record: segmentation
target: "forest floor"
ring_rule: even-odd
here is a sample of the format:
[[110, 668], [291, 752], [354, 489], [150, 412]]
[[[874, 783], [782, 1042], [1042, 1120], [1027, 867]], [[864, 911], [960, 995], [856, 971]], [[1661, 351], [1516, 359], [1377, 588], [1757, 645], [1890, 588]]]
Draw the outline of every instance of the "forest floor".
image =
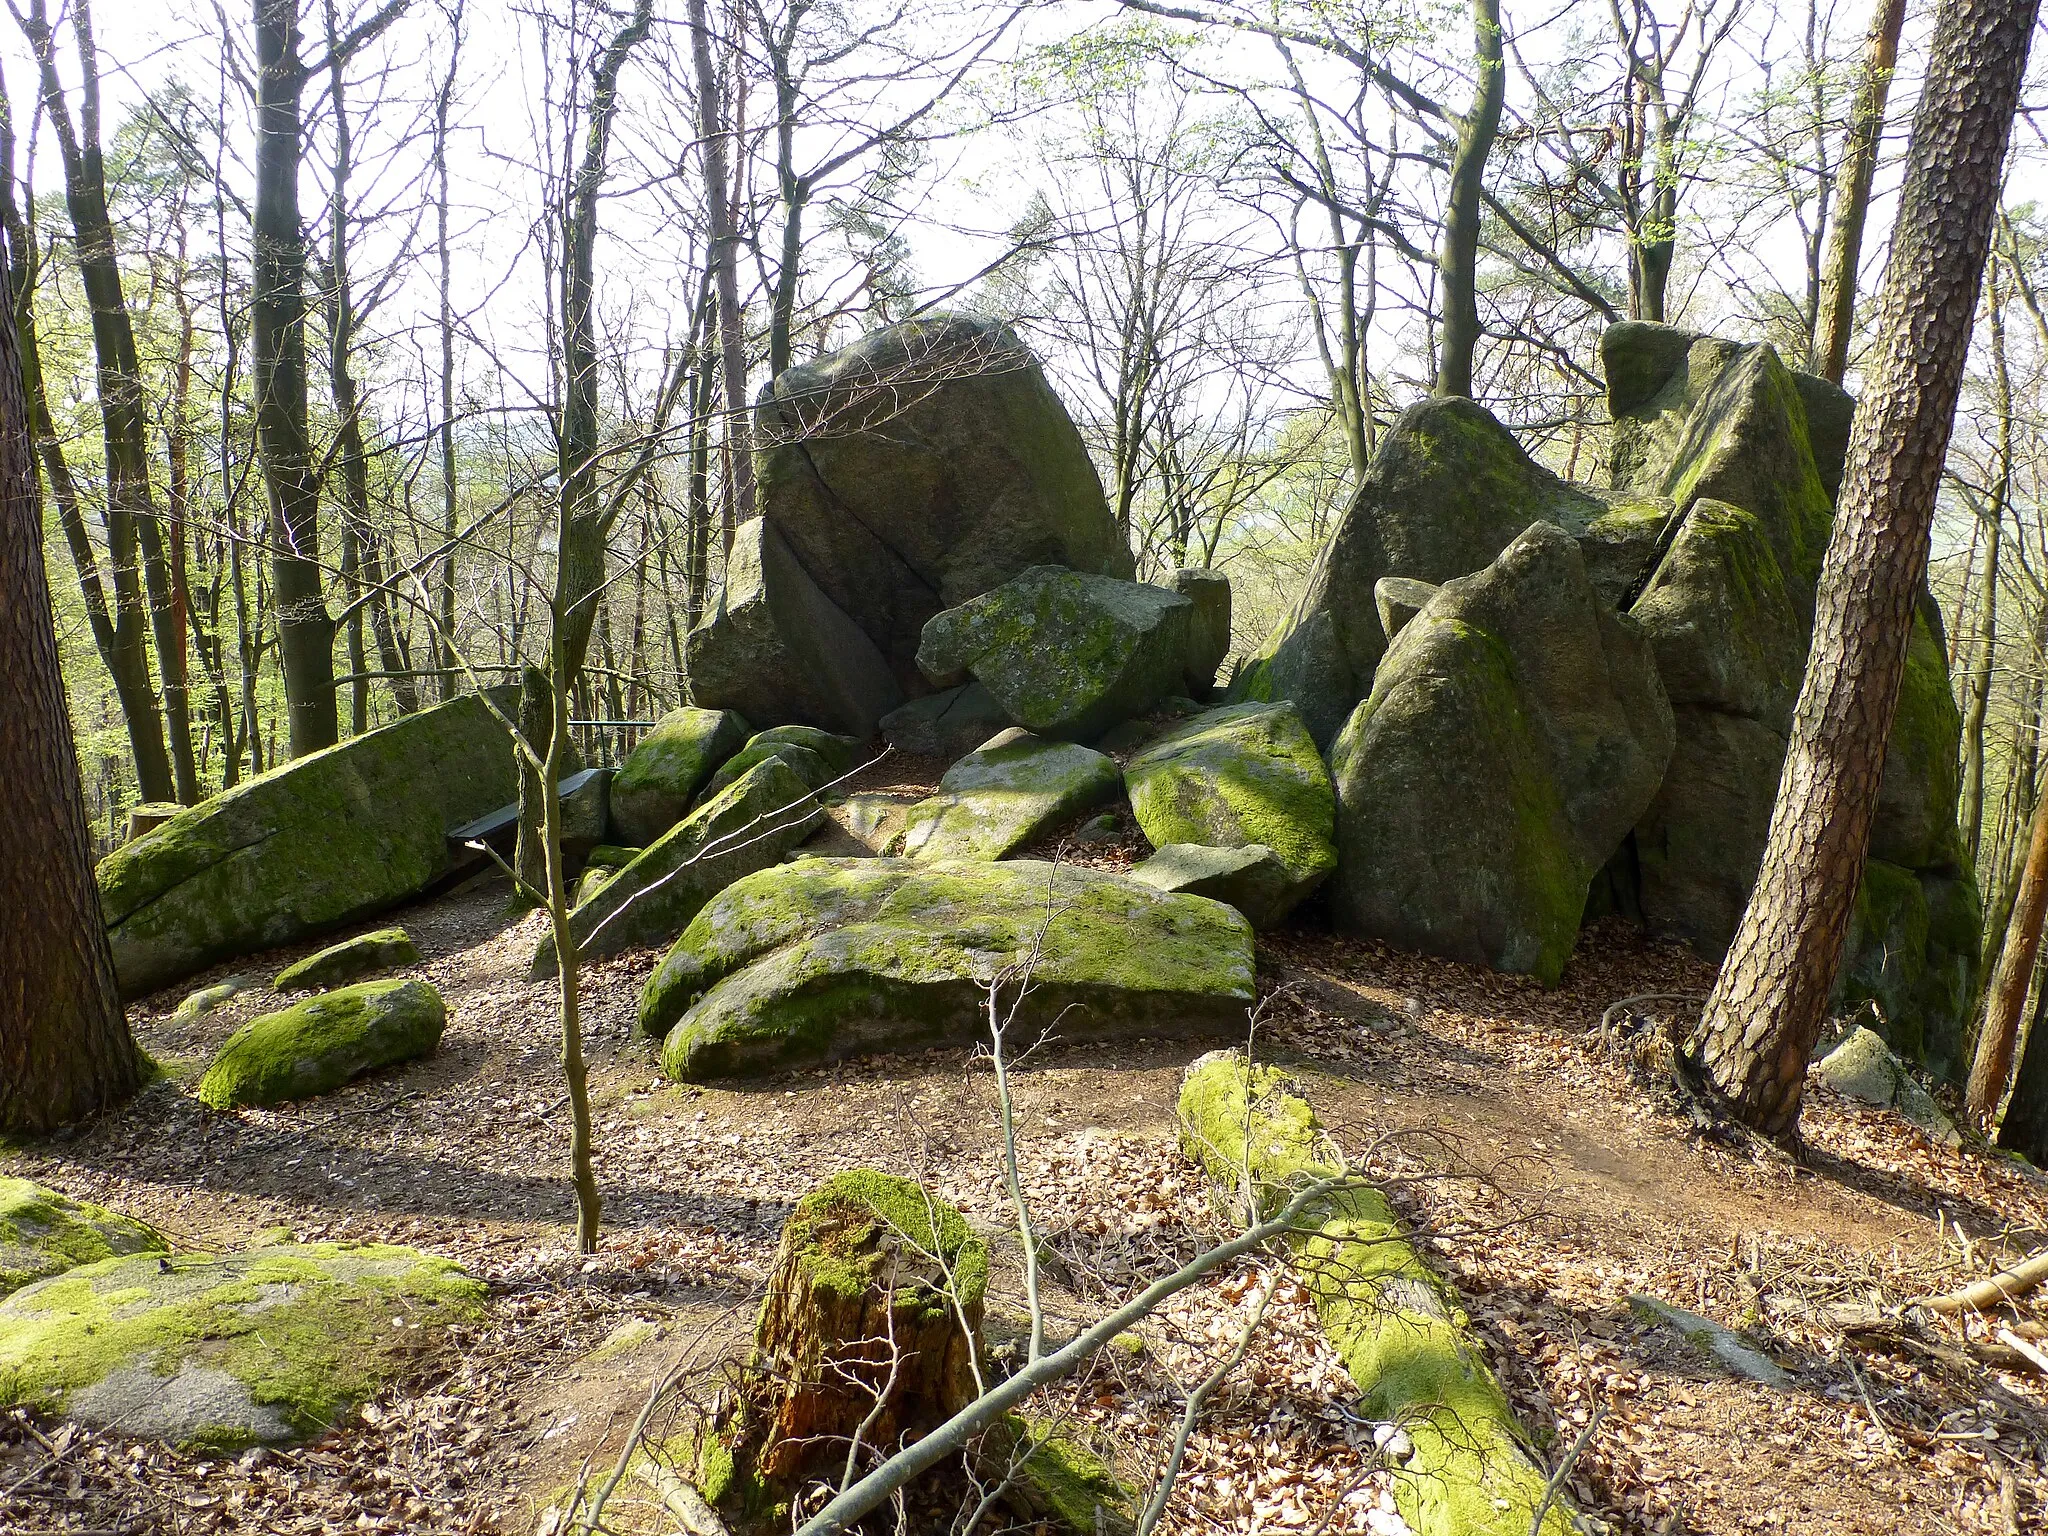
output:
[[[2048, 1530], [2048, 1377], [2003, 1367], [1988, 1319], [1926, 1335], [1843, 1334], [1830, 1307], [1895, 1305], [1951, 1288], [2048, 1239], [2048, 1179], [1984, 1152], [1939, 1148], [1895, 1116], [1811, 1090], [1803, 1162], [1714, 1137], [1597, 1043], [1602, 1010], [1633, 993], [1703, 991], [1711, 973], [1683, 951], [1606, 924], [1589, 931], [1557, 989], [1336, 937], [1310, 925], [1261, 943], [1262, 1055], [1287, 1063], [1358, 1164], [1382, 1180], [1464, 1296], [1496, 1369], [1552, 1462], [1602, 1413], [1568, 1480], [1575, 1505], [1614, 1533], [2003, 1533]], [[491, 1319], [420, 1360], [413, 1378], [311, 1444], [212, 1460], [16, 1414], [0, 1417], [0, 1532], [533, 1532], [580, 1468], [608, 1470], [654, 1382], [688, 1355], [701, 1383], [742, 1350], [781, 1224], [796, 1199], [832, 1170], [866, 1165], [917, 1175], [987, 1223], [1004, 1223], [991, 1075], [965, 1050], [849, 1062], [766, 1081], [698, 1088], [667, 1084], [631, 1025], [653, 951], [592, 966], [586, 1000], [605, 1228], [595, 1257], [576, 1254], [552, 985], [523, 979], [540, 919], [506, 914], [504, 884], [489, 877], [401, 913], [451, 1011], [439, 1053], [308, 1103], [216, 1116], [189, 1092], [211, 1050], [242, 1020], [277, 1003], [262, 984], [189, 1028], [170, 1021], [180, 995], [226, 976], [264, 979], [311, 944], [216, 970], [132, 1010], [137, 1035], [169, 1072], [129, 1106], [70, 1137], [0, 1153], [0, 1168], [145, 1218], [193, 1249], [232, 1249], [281, 1226], [297, 1237], [405, 1242], [457, 1259], [492, 1287]], [[1179, 1072], [1203, 1044], [1142, 1041], [1038, 1051], [1017, 1078], [1024, 1175], [1039, 1227], [1065, 1262], [1053, 1310], [1077, 1324], [1217, 1240], [1224, 1223], [1174, 1137]], [[1201, 1421], [1168, 1531], [1400, 1531], [1347, 1381], [1301, 1294], [1283, 1283], [1257, 1343]], [[1119, 1355], [1055, 1395], [1139, 1480], [1156, 1470], [1182, 1398], [1253, 1304], [1261, 1275], [1250, 1262], [1184, 1295], [1146, 1326], [1143, 1355]], [[1644, 1292], [1744, 1328], [1793, 1374], [1790, 1391], [1737, 1380], [1627, 1307]], [[1127, 860], [1130, 839], [1076, 852], [1091, 863]], [[2048, 1319], [2039, 1302], [2001, 1319], [2024, 1333]]]

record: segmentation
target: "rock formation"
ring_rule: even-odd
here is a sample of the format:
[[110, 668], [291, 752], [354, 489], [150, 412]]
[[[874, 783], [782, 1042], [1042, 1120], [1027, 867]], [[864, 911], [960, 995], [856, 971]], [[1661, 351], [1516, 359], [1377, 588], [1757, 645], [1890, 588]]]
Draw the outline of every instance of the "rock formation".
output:
[[610, 796], [611, 837], [619, 845], [645, 847], [682, 819], [707, 779], [748, 739], [751, 729], [744, 716], [732, 711], [685, 707], [665, 714], [626, 758], [612, 782]]
[[1123, 778], [1112, 759], [1072, 743], [1046, 741], [1014, 728], [1000, 734], [952, 766], [942, 778], [937, 793], [910, 808], [903, 837], [903, 853], [917, 859], [998, 859], [1081, 812], [1106, 804], [1119, 794]]

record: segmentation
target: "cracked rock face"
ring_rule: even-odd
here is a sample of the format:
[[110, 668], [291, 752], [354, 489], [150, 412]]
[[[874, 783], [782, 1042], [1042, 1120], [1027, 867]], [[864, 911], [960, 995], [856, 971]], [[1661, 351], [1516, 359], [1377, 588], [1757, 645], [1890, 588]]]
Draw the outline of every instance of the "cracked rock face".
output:
[[941, 315], [885, 327], [835, 354], [789, 369], [764, 390], [756, 409], [760, 509], [822, 591], [878, 647], [908, 697], [933, 691], [915, 664], [925, 622], [1041, 563], [1129, 579], [1134, 567], [1080, 436], [1032, 353], [1006, 325], [976, 316]]

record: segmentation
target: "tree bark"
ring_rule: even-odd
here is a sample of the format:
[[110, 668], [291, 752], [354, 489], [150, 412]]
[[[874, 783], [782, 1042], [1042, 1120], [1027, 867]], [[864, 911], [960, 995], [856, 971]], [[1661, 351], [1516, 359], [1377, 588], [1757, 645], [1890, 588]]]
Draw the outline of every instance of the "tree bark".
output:
[[1698, 1053], [1709, 1080], [1743, 1121], [1774, 1138], [1795, 1140], [1808, 1057], [1821, 1030], [1861, 877], [1916, 604], [1928, 560], [1930, 526], [1984, 272], [2003, 167], [2038, 0], [1944, 0], [1913, 131], [1882, 306], [1877, 364], [1856, 415], [1840, 507], [1819, 582], [1813, 643], [1758, 882], [1707, 1004]]
[[2011, 1071], [2020, 1022], [2040, 950], [2044, 915], [2048, 915], [2048, 796], [2042, 796], [2034, 811], [2027, 853], [1995, 977], [1986, 997], [1985, 1011], [1966, 1091], [1966, 1111], [1981, 1130], [1992, 1131]]
[[457, 0], [450, 11], [450, 55], [436, 95], [433, 161], [436, 183], [435, 205], [440, 359], [440, 421], [437, 435], [440, 457], [442, 510], [442, 537], [447, 547], [436, 574], [437, 609], [435, 665], [443, 670], [439, 689], [444, 702], [454, 697], [461, 682], [455, 652], [458, 562], [456, 543], [458, 495], [454, 420], [455, 408], [455, 326], [452, 293], [452, 249], [450, 237], [450, 177], [447, 152], [454, 93], [458, 75], [464, 13], [463, 0]]
[[14, 802], [0, 822], [0, 860], [12, 883], [8, 919], [0, 924], [0, 1132], [34, 1134], [103, 1110], [131, 1094], [141, 1082], [141, 1062], [121, 1009], [92, 863], [89, 831], [46, 577], [37, 484], [11, 306], [0, 305], [0, 657], [0, 777]]
[[1905, 0], [1880, 0], [1866, 44], [1863, 75], [1852, 110], [1843, 163], [1839, 172], [1835, 216], [1828, 238], [1819, 314], [1820, 332], [1814, 345], [1820, 374], [1838, 385], [1844, 377], [1852, 334], [1860, 255], [1898, 43], [1905, 13]]
[[753, 517], [755, 500], [743, 318], [737, 287], [737, 238], [727, 126], [721, 122], [719, 85], [713, 62], [706, 0], [689, 0], [689, 15], [698, 100], [697, 105], [709, 235], [709, 253], [717, 298], [718, 343], [724, 389], [725, 500], [728, 550], [731, 526]]
[[307, 72], [300, 55], [299, 0], [254, 0], [257, 54], [256, 189], [252, 218], [253, 284], [250, 325], [256, 433], [270, 512], [271, 574], [279, 659], [286, 698], [290, 754], [295, 758], [334, 744], [340, 738], [333, 651], [335, 625], [325, 603], [319, 522], [319, 488], [312, 462], [308, 409], [304, 287], [306, 258], [298, 184], [302, 145], [302, 94]]
[[1503, 108], [1505, 80], [1498, 0], [1472, 0], [1475, 57], [1478, 73], [1472, 106], [1458, 123], [1458, 143], [1451, 170], [1448, 202], [1439, 261], [1443, 316], [1435, 392], [1439, 396], [1472, 396], [1473, 362], [1480, 331], [1476, 292], [1476, 272], [1484, 178]]

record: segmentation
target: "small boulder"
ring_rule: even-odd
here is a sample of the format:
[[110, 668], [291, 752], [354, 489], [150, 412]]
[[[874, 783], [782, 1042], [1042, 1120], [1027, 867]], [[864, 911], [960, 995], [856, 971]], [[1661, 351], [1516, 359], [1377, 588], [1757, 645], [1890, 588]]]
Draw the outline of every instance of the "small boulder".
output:
[[881, 652], [905, 694], [927, 691], [914, 662], [923, 627], [933, 615], [999, 586], [1030, 566], [1047, 564], [1128, 579], [1133, 563], [1082, 438], [1029, 348], [1005, 324], [972, 315], [935, 314], [882, 328], [840, 351], [786, 370], [763, 392], [755, 413], [760, 506], [819, 586]]
[[244, 985], [240, 979], [232, 979], [192, 992], [181, 1001], [171, 1016], [171, 1022], [180, 1025], [191, 1025], [243, 993]]
[[780, 726], [757, 734], [712, 775], [703, 792], [704, 801], [713, 798], [758, 763], [773, 757], [781, 757], [814, 791], [849, 772], [861, 742], [809, 726]]
[[366, 982], [313, 996], [286, 1009], [257, 1017], [236, 1030], [221, 1047], [198, 1085], [197, 1098], [218, 1111], [305, 1098], [328, 1092], [366, 1072], [428, 1054], [437, 1045], [446, 1023], [446, 1008], [437, 990], [418, 978]]
[[1235, 849], [1258, 843], [1273, 851], [1293, 874], [1292, 900], [1253, 926], [1270, 927], [1336, 867], [1335, 829], [1336, 799], [1328, 770], [1300, 718], [1290, 705], [1250, 703], [1227, 706], [1196, 716], [1160, 734], [1129, 759], [1124, 772], [1133, 812], [1142, 831], [1156, 848], [1185, 843]]
[[1167, 844], [1131, 870], [1130, 878], [1155, 889], [1206, 897], [1227, 904], [1240, 912], [1257, 932], [1276, 928], [1300, 901], [1300, 884], [1296, 872], [1270, 847], [1255, 843], [1226, 848], [1187, 844]]
[[925, 627], [917, 662], [936, 685], [951, 686], [971, 675], [985, 685], [1009, 718], [1038, 734], [1072, 740], [1092, 739], [1118, 722], [1140, 714], [1181, 689], [1195, 643], [1196, 607], [1191, 599], [1164, 588], [1039, 565], [995, 589], [935, 616]]
[[1629, 1308], [1641, 1319], [1667, 1328], [1733, 1375], [1779, 1390], [1791, 1390], [1796, 1384], [1792, 1377], [1743, 1335], [1696, 1313], [1652, 1297], [1638, 1294], [1628, 1297]]
[[0, 1302], [0, 1405], [25, 1407], [127, 1436], [160, 1440], [190, 1451], [219, 1454], [322, 1434], [381, 1391], [415, 1361], [424, 1340], [453, 1324], [474, 1323], [483, 1317], [488, 1292], [454, 1265], [408, 1247], [324, 1243], [270, 1246], [225, 1258], [150, 1254], [109, 1258], [32, 1285]]
[[976, 680], [912, 700], [883, 718], [879, 726], [885, 742], [900, 754], [955, 759], [973, 750], [980, 743], [1015, 724], [985, 686]]
[[1339, 864], [1332, 907], [1342, 928], [1399, 945], [1556, 982], [1574, 945], [1591, 880], [1652, 800], [1672, 754], [1673, 719], [1644, 636], [1603, 602], [1587, 577], [1579, 544], [1560, 528], [1538, 523], [1512, 542], [1485, 571], [1449, 582], [1401, 634], [1381, 664], [1371, 694], [1342, 730], [1329, 760], [1337, 791]]
[[908, 814], [902, 844], [905, 855], [917, 859], [999, 859], [1075, 815], [1117, 798], [1123, 778], [1113, 759], [1073, 743], [1047, 741], [1015, 728], [999, 735], [951, 767], [941, 779], [937, 793], [914, 806]]
[[684, 707], [664, 715], [629, 755], [612, 782], [610, 792], [611, 836], [625, 844], [644, 847], [681, 820], [708, 777], [745, 742], [751, 729], [743, 716], [734, 711]]
[[855, 1054], [971, 1041], [985, 1033], [984, 986], [1036, 956], [1015, 1039], [1034, 1039], [1048, 1027], [1068, 1039], [1240, 1029], [1253, 994], [1252, 933], [1244, 917], [1217, 902], [1158, 890], [1103, 870], [1025, 860], [1011, 862], [806, 859], [761, 872], [729, 887], [703, 909], [646, 985], [639, 1014], [642, 1032], [665, 1036], [663, 1067], [676, 1080], [784, 1069]]
[[0, 1178], [0, 1297], [63, 1271], [118, 1256], [168, 1250], [164, 1237], [149, 1225], [90, 1203], [77, 1201], [23, 1178]]
[[1229, 652], [1232, 638], [1232, 588], [1226, 575], [1211, 568], [1181, 568], [1172, 573], [1172, 589], [1194, 602], [1195, 612], [1190, 632], [1189, 660], [1184, 673], [1190, 695], [1206, 699], [1213, 688], [1216, 674]]
[[319, 951], [280, 971], [272, 981], [272, 989], [280, 992], [321, 990], [419, 962], [420, 956], [417, 947], [403, 928], [393, 927], [362, 934]]
[[902, 835], [911, 810], [921, 798], [914, 790], [860, 791], [829, 799], [824, 810], [841, 840], [834, 849], [820, 852], [844, 852], [852, 857], [864, 853], [878, 856], [893, 852]]
[[755, 517], [736, 531], [723, 583], [711, 612], [688, 634], [687, 659], [693, 695], [703, 706], [737, 710], [753, 721], [806, 724], [867, 739], [881, 718], [903, 702], [902, 688], [872, 641], [819, 587], [770, 523]]
[[[779, 756], [770, 756], [696, 810], [620, 869], [570, 915], [570, 926], [582, 957], [604, 956], [673, 939], [712, 894], [741, 876], [776, 862], [803, 840], [817, 824], [821, 811], [809, 785]], [[555, 945], [551, 932], [540, 940], [528, 974], [536, 980], [557, 974]]]

